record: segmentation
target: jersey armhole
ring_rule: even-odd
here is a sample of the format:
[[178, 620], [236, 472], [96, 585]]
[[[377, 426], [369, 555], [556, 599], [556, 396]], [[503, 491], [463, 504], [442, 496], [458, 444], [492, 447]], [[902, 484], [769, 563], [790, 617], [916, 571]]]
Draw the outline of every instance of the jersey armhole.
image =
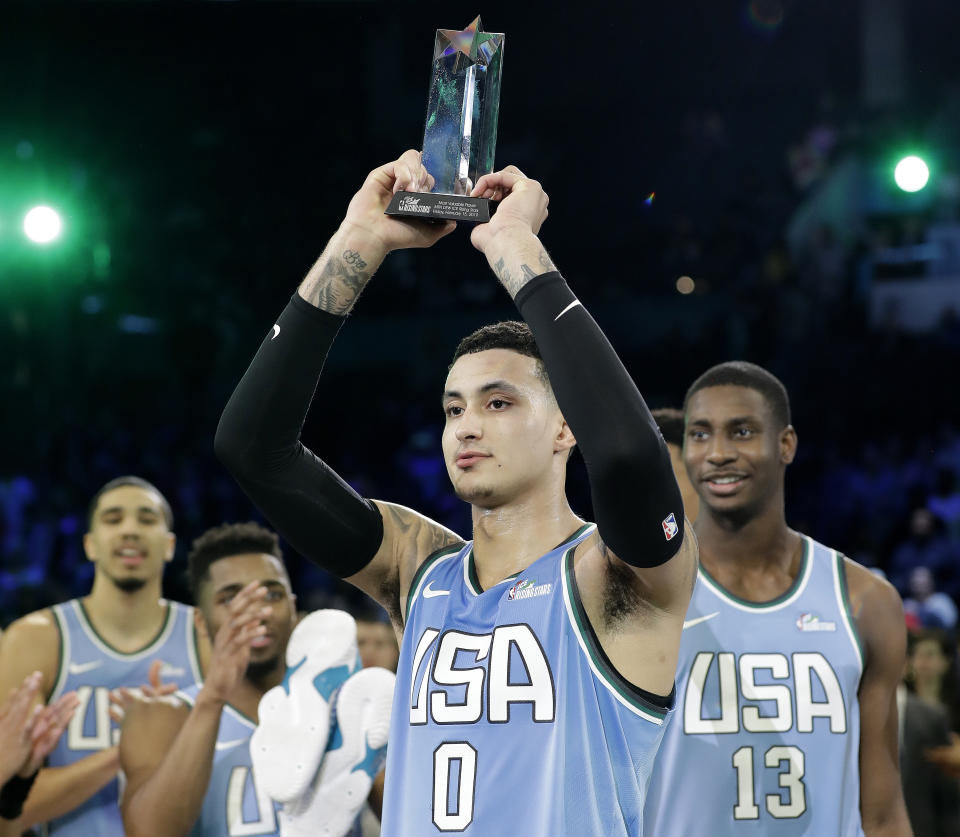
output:
[[409, 588], [403, 614], [404, 626], [408, 624], [413, 602], [427, 574], [437, 563], [442, 558], [447, 557], [462, 550], [466, 544], [461, 543], [447, 546], [435, 551], [429, 555], [417, 569], [414, 575]]
[[657, 725], [662, 725], [667, 715], [676, 703], [676, 683], [668, 696], [655, 695], [630, 682], [617, 671], [602, 647], [581, 600], [575, 574], [574, 553], [576, 549], [576, 544], [563, 555], [561, 571], [564, 601], [570, 623], [583, 653], [593, 673], [621, 704], [634, 713]]
[[195, 608], [186, 604], [183, 608], [186, 615], [187, 625], [186, 648], [188, 660], [195, 683], [201, 683], [203, 679], [203, 674], [200, 663], [201, 658], [199, 644], [199, 639], [196, 627], [195, 618]]
[[834, 550], [834, 565], [833, 570], [835, 591], [837, 596], [839, 610], [847, 632], [858, 658], [861, 677], [864, 670], [865, 654], [862, 640], [857, 629], [850, 602], [845, 562], [846, 556], [839, 552]]
[[70, 656], [70, 647], [69, 634], [61, 609], [61, 605], [50, 606], [50, 610], [53, 615], [53, 621], [58, 634], [58, 653], [59, 657], [53, 687], [47, 699], [49, 703], [60, 697], [67, 677], [68, 660]]
[[195, 698], [188, 695], [182, 690], [178, 690], [171, 695], [173, 697], [179, 700], [190, 709], [192, 709], [195, 703]]

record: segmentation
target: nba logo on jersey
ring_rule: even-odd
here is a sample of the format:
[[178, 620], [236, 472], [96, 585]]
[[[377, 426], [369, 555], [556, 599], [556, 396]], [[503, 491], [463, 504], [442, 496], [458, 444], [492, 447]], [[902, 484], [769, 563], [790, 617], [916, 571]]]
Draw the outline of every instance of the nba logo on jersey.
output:
[[662, 521], [662, 525], [665, 537], [667, 541], [672, 540], [677, 534], [679, 532], [674, 513], [670, 513], [667, 518]]

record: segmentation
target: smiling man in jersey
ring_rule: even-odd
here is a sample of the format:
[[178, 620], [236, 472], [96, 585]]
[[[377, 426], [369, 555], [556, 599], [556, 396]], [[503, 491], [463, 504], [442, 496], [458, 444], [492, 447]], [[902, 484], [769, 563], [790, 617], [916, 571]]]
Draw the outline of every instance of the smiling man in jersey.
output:
[[[361, 498], [298, 439], [329, 347], [364, 286], [392, 249], [430, 246], [456, 226], [395, 219], [383, 215], [393, 193], [427, 179], [416, 151], [372, 171], [351, 201], [342, 224], [267, 336], [223, 413], [215, 448], [250, 497], [298, 551], [368, 593], [386, 608], [402, 641], [388, 753], [383, 833], [391, 837], [455, 832], [470, 835], [634, 835], [640, 828], [648, 772], [672, 704], [676, 655], [697, 564], [695, 539], [684, 527], [682, 503], [666, 447], [634, 383], [598, 326], [570, 290], [537, 237], [549, 202], [541, 186], [512, 166], [479, 179], [473, 193], [500, 202], [492, 221], [473, 227], [471, 237], [527, 322], [498, 323], [464, 338], [438, 394], [446, 420], [441, 448], [455, 492], [472, 506], [473, 539], [471, 543], [406, 507]], [[596, 525], [586, 523], [570, 508], [565, 491], [566, 462], [575, 443], [581, 448], [590, 481]]]
[[90, 505], [84, 549], [95, 570], [91, 594], [27, 615], [11, 625], [0, 643], [0, 694], [4, 694], [33, 670], [41, 671], [43, 699], [53, 702], [68, 691], [76, 691], [80, 705], [37, 778], [23, 809], [23, 825], [48, 821], [50, 833], [67, 837], [123, 835], [118, 807], [119, 731], [109, 716], [109, 696], [112, 688], [147, 684], [152, 665], [168, 683], [187, 688], [199, 677], [192, 608], [162, 599], [162, 574], [174, 553], [173, 519], [169, 504], [155, 486], [138, 477], [126, 476], [111, 480], [96, 493]]
[[[121, 763], [128, 781], [121, 805], [127, 835], [203, 835], [207, 837], [278, 834], [278, 824], [273, 802], [259, 791], [252, 773], [249, 740], [256, 726], [259, 701], [266, 692], [283, 681], [286, 668], [283, 654], [296, 620], [295, 602], [276, 535], [253, 523], [216, 526], [195, 541], [187, 562], [191, 586], [198, 608], [198, 628], [214, 641], [202, 682], [170, 699], [127, 701], [121, 745]], [[239, 793], [229, 793], [235, 782]]]
[[[281, 819], [263, 781], [258, 781], [251, 754], [251, 738], [263, 718], [259, 716], [263, 695], [279, 686], [288, 693], [291, 681], [284, 676], [304, 666], [304, 660], [288, 669], [285, 656], [297, 618], [295, 601], [276, 534], [252, 522], [213, 527], [194, 542], [188, 561], [190, 582], [197, 604], [198, 629], [212, 640], [212, 650], [205, 665], [203, 681], [168, 698], [156, 699], [124, 695], [125, 712], [120, 756], [128, 782], [122, 801], [123, 820], [128, 837], [181, 837], [252, 837], [281, 834]], [[287, 823], [299, 833], [321, 833], [314, 812], [308, 811], [297, 821], [287, 815]], [[341, 800], [349, 835], [357, 832], [350, 824], [363, 800]], [[383, 777], [370, 770], [371, 799], [381, 797]], [[325, 638], [351, 646], [356, 657], [355, 637], [339, 636]], [[330, 832], [331, 837], [343, 837], [344, 831]]]
[[693, 383], [685, 400], [685, 465], [701, 501], [696, 525], [702, 566], [684, 626], [677, 677], [677, 716], [665, 735], [646, 804], [645, 837], [735, 837], [772, 834], [847, 837], [910, 834], [899, 775], [896, 689], [904, 664], [905, 636], [902, 604], [894, 588], [865, 568], [786, 526], [783, 477], [798, 448], [787, 392], [776, 376], [748, 362], [730, 362], [711, 368]]

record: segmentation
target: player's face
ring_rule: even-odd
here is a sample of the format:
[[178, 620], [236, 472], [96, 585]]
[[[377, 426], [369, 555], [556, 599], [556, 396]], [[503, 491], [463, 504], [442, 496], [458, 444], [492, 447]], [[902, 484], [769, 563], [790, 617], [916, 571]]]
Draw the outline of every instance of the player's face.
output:
[[457, 495], [465, 501], [488, 508], [516, 500], [542, 486], [547, 475], [555, 473], [558, 467], [565, 467], [567, 453], [574, 441], [552, 394], [537, 373], [537, 360], [507, 349], [493, 349], [461, 356], [449, 371], [442, 403], [446, 418], [442, 442], [447, 471]]
[[377, 666], [396, 671], [398, 659], [398, 650], [396, 638], [392, 628], [384, 622], [377, 622], [357, 621], [357, 635], [358, 649], [364, 667]]
[[229, 620], [229, 605], [233, 598], [249, 583], [257, 580], [268, 590], [263, 604], [271, 608], [271, 614], [260, 621], [267, 627], [267, 632], [251, 641], [251, 666], [273, 668], [272, 662], [278, 665], [285, 652], [288, 641], [296, 620], [295, 601], [285, 569], [276, 557], [268, 554], [253, 553], [225, 557], [213, 562], [209, 567], [210, 578], [205, 587], [202, 605], [211, 642], [222, 624]]
[[781, 491], [785, 466], [792, 461], [796, 450], [796, 435], [792, 428], [777, 427], [766, 399], [757, 391], [747, 387], [724, 385], [704, 388], [690, 398], [687, 409], [684, 460], [688, 474], [703, 504], [720, 514], [740, 514], [749, 518], [759, 513], [768, 501]]
[[93, 515], [90, 531], [84, 536], [84, 547], [88, 558], [96, 564], [98, 573], [102, 573], [121, 589], [134, 591], [148, 581], [161, 575], [166, 562], [172, 560], [176, 539], [167, 526], [162, 500], [155, 492], [136, 486], [122, 486], [104, 493], [100, 498]]

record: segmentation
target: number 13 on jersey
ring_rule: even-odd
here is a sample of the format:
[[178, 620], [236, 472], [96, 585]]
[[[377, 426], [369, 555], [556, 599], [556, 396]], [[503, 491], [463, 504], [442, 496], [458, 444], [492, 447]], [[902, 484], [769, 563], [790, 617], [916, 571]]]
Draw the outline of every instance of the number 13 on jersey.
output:
[[[806, 792], [803, 780], [805, 769], [804, 752], [795, 746], [775, 745], [766, 750], [760, 770], [767, 768], [778, 769], [778, 785], [783, 791], [765, 795], [765, 806], [770, 815], [778, 819], [798, 818], [806, 811]], [[737, 794], [733, 814], [735, 820], [754, 820], [759, 818], [760, 810], [756, 797], [755, 783], [754, 746], [744, 746], [733, 752], [732, 763], [736, 773]]]

